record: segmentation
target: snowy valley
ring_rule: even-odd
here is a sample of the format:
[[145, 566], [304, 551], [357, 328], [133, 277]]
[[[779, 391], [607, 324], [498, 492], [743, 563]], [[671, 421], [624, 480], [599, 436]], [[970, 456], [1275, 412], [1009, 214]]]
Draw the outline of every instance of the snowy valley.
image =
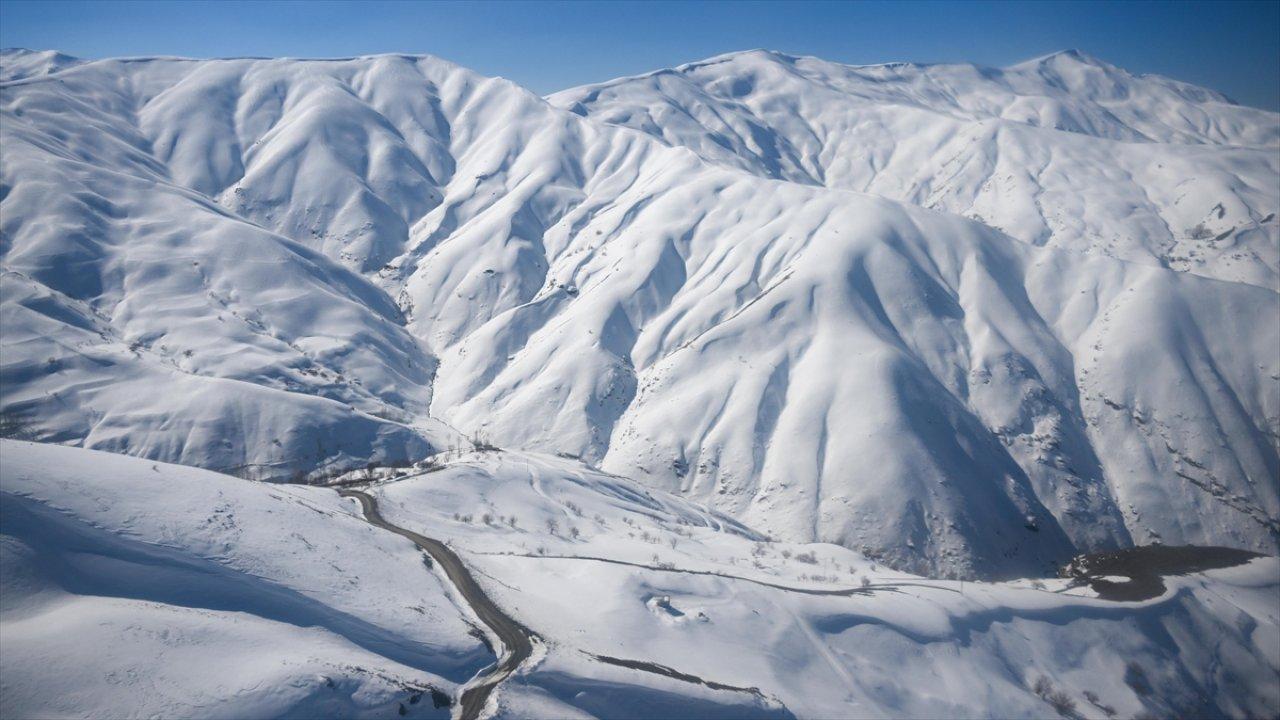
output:
[[[389, 523], [448, 542], [480, 585], [531, 637], [531, 653], [487, 700], [484, 712], [501, 717], [1011, 717], [1264, 716], [1276, 707], [1280, 614], [1274, 604], [1280, 560], [1262, 556], [1241, 566], [1170, 578], [1157, 597], [1118, 603], [1066, 578], [979, 583], [921, 578], [892, 570], [836, 545], [771, 542], [717, 513], [570, 460], [526, 453], [467, 451], [431, 468], [382, 474], [367, 491]], [[467, 717], [465, 689], [482, 682], [500, 643], [433, 562], [405, 539], [361, 522], [359, 505], [325, 488], [264, 484], [189, 468], [84, 450], [4, 440], [3, 610], [4, 716]], [[99, 648], [87, 663], [78, 648]]]
[[[278, 717], [1266, 717], [1280, 711], [1280, 119], [1177, 80], [1132, 74], [1077, 51], [1003, 67], [900, 64], [856, 67], [760, 50], [541, 96], [434, 57], [389, 55], [336, 60], [131, 58], [86, 61], [51, 52], [3, 50], [0, 64], [0, 496], [3, 500], [0, 715]], [[1087, 579], [1057, 576], [1075, 555], [1156, 544], [1230, 547], [1257, 555], [1169, 574], [1150, 596], [1117, 602]]]

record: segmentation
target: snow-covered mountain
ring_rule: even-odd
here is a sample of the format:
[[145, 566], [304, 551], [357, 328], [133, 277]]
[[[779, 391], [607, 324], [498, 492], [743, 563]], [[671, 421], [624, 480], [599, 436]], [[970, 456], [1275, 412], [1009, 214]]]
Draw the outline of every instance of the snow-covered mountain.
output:
[[1280, 288], [1276, 177], [1280, 160], [1280, 126], [1273, 113], [1233, 104], [1219, 93], [1158, 76], [1138, 76], [1076, 51], [1062, 52], [1002, 69], [963, 65], [892, 64], [857, 67], [754, 50], [557, 93], [550, 101], [587, 117], [641, 130], [672, 145], [690, 148], [706, 159], [773, 179], [866, 192], [974, 218], [1031, 244], [1090, 251], [1207, 276]]
[[507, 81], [483, 77], [436, 58], [392, 56], [327, 61], [128, 59], [81, 62], [55, 54], [11, 52], [3, 56], [0, 258], [4, 268], [0, 368], [5, 435], [105, 449], [271, 480], [422, 457], [477, 433], [501, 447], [576, 455], [607, 470], [706, 504], [780, 540], [836, 542], [910, 571], [970, 577], [1039, 573], [1079, 551], [1149, 542], [1219, 544], [1276, 552], [1280, 506], [1279, 118], [1172, 81], [1135, 77], [1080, 56], [1062, 55], [1000, 71], [963, 66], [855, 68], [751, 52], [542, 99]]

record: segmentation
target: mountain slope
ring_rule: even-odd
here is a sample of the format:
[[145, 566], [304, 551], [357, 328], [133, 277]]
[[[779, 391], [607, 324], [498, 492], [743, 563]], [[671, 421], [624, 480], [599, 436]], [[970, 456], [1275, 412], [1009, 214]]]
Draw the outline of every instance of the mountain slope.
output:
[[1280, 289], [1280, 189], [1274, 179], [1280, 167], [1280, 121], [1274, 113], [1234, 105], [1217, 93], [1161, 77], [1137, 76], [1072, 50], [1002, 69], [962, 65], [845, 65], [763, 51], [751, 51], [556, 93], [549, 101], [587, 117], [640, 130], [713, 161], [766, 177], [835, 188], [853, 189], [976, 218], [1029, 243], [1083, 250], [1214, 277]]
[[[1152, 541], [1211, 543], [1274, 551], [1277, 545], [1280, 391], [1276, 292], [1054, 247], [1036, 247], [963, 217], [836, 187], [761, 177], [637, 132], [562, 111], [517, 86], [426, 57], [385, 56], [334, 61], [134, 59], [68, 65], [0, 84], [4, 115], [4, 413], [23, 435], [270, 477], [419, 457], [458, 439], [449, 425], [508, 447], [567, 453], [712, 505], [782, 539], [835, 541], [913, 571], [964, 576], [1038, 573], [1080, 550]], [[1249, 172], [1273, 182], [1277, 170], [1255, 151], [1205, 143], [1196, 151], [1232, 170], [1248, 156], [1239, 196], [1254, 200]], [[1211, 123], [1214, 134], [1249, 139], [1246, 119]], [[1109, 142], [1076, 134], [1080, 146]]]
[[426, 413], [434, 362], [404, 327], [398, 308], [368, 281], [315, 252], [231, 214], [211, 199], [177, 183], [182, 176], [153, 156], [154, 142], [139, 130], [134, 99], [128, 89], [75, 75], [4, 88], [3, 286], [5, 414], [10, 434], [64, 441], [254, 476], [279, 477], [325, 465], [419, 457], [432, 449], [423, 433], [403, 425]]
[[200, 470], [85, 450], [0, 440], [2, 502], [0, 636], [5, 649], [0, 661], [5, 680], [0, 710], [7, 717], [89, 716], [334, 717], [385, 717], [408, 705], [417, 717], [449, 717], [448, 709], [431, 702], [430, 689], [456, 698], [458, 688], [493, 659], [488, 648], [469, 631], [474, 620], [456, 605], [448, 586], [426, 567], [413, 545], [369, 526], [329, 489], [269, 486]]

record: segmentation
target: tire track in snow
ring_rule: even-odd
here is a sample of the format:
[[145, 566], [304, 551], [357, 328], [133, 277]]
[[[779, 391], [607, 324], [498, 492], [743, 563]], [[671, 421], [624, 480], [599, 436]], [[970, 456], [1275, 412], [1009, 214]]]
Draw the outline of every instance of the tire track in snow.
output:
[[897, 582], [875, 583], [865, 586], [849, 588], [804, 588], [774, 583], [764, 580], [709, 570], [695, 570], [661, 566], [603, 557], [580, 555], [525, 554], [492, 552], [477, 552], [473, 554], [498, 558], [519, 558], [539, 560], [573, 560], [597, 562], [634, 567], [652, 571], [715, 577], [751, 583], [780, 590], [810, 595], [831, 596], [869, 596], [879, 592], [898, 592], [901, 587], [917, 587], [946, 592], [961, 594], [959, 590], [925, 582]]

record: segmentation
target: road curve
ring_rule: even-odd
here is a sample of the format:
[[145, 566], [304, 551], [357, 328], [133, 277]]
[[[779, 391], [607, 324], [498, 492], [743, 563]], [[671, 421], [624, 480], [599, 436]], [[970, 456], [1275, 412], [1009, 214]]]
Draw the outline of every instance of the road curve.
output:
[[479, 586], [456, 553], [441, 542], [389, 523], [378, 512], [376, 500], [364, 491], [344, 488], [338, 491], [341, 496], [355, 498], [360, 502], [365, 518], [370, 524], [406, 537], [429, 554], [444, 570], [447, 576], [481, 620], [497, 635], [505, 649], [505, 654], [493, 669], [479, 675], [464, 686], [460, 702], [462, 720], [474, 720], [478, 718], [493, 690], [522, 664], [532, 653], [532, 633], [500, 609]]

